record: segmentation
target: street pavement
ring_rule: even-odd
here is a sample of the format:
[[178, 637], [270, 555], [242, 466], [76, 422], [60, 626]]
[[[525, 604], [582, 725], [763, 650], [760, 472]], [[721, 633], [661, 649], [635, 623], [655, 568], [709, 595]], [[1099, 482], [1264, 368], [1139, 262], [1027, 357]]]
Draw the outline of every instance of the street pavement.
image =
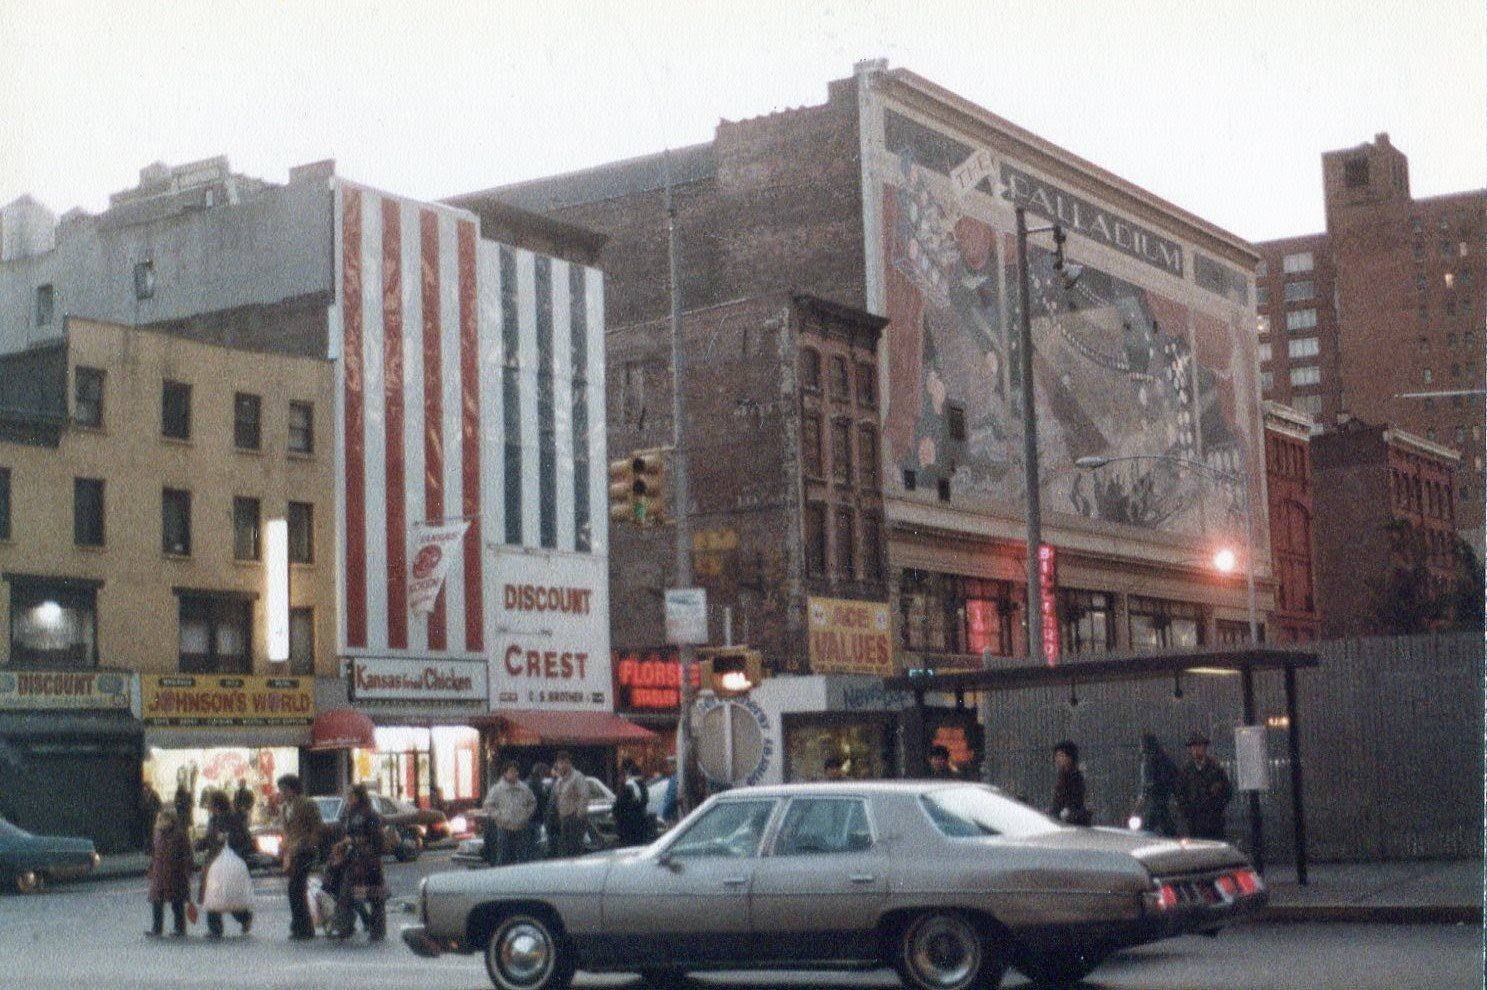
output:
[[[185, 942], [145, 939], [149, 916], [144, 879], [132, 878], [60, 886], [29, 898], [0, 894], [0, 987], [76, 990], [80, 986], [246, 990], [386, 988], [390, 990], [475, 990], [489, 987], [481, 962], [473, 956], [420, 960], [403, 948], [395, 933], [412, 918], [398, 910], [399, 902], [412, 897], [421, 876], [449, 868], [447, 852], [427, 854], [416, 863], [387, 868], [392, 897], [388, 942], [370, 946], [361, 934], [351, 943], [287, 942], [288, 913], [282, 877], [256, 879], [258, 911], [251, 937], [239, 938], [235, 922], [227, 920], [228, 937], [218, 943], [205, 940], [200, 923]], [[1405, 986], [1450, 990], [1482, 987], [1482, 938], [1478, 925], [1251, 924], [1230, 929], [1216, 938], [1189, 937], [1114, 956], [1080, 990], [1285, 990], [1332, 987], [1338, 990], [1396, 990]], [[898, 985], [890, 973], [714, 974], [695, 979], [697, 988], [890, 988]], [[576, 987], [638, 987], [633, 977], [579, 975]], [[1005, 986], [1025, 987], [1021, 978], [1010, 976]]]

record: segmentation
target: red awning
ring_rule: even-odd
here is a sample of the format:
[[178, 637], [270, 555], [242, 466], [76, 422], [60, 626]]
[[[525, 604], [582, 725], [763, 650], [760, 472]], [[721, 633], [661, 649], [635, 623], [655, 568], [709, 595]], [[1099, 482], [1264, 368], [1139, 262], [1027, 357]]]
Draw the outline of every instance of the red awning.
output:
[[376, 749], [375, 728], [371, 719], [363, 713], [347, 708], [324, 711], [317, 716], [312, 726], [310, 749], [314, 751], [358, 748]]
[[645, 742], [655, 738], [655, 733], [610, 712], [594, 711], [506, 711], [492, 714], [486, 721], [501, 724], [518, 737], [517, 741], [564, 745], [613, 745]]

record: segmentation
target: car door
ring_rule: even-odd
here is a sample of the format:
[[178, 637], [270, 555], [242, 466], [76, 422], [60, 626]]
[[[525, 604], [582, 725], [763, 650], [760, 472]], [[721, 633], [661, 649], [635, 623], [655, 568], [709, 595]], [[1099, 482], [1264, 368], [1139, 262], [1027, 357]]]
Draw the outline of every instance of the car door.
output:
[[804, 796], [791, 799], [767, 855], [761, 859], [753, 881], [751, 915], [755, 941], [759, 951], [778, 959], [851, 959], [871, 957], [877, 944], [871, 936], [888, 894], [889, 865], [884, 848], [873, 832], [868, 801], [862, 797]]
[[752, 950], [749, 898], [763, 838], [779, 802], [772, 798], [719, 800], [663, 847], [615, 860], [606, 883], [603, 912], [606, 947], [616, 957], [642, 963], [657, 961], [710, 963], [748, 959]]

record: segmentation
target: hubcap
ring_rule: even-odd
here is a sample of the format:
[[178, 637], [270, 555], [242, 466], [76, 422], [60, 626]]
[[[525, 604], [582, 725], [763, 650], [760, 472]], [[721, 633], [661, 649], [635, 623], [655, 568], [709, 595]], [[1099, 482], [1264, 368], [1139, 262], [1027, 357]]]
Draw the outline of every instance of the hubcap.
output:
[[966, 923], [957, 918], [940, 916], [927, 919], [918, 923], [909, 934], [909, 958], [916, 974], [926, 985], [951, 990], [965, 986], [980, 967], [981, 948], [979, 940]]
[[499, 970], [514, 984], [521, 986], [534, 986], [539, 984], [551, 966], [553, 954], [552, 942], [548, 933], [538, 923], [522, 920], [503, 930], [497, 945], [497, 961]]
[[19, 893], [24, 894], [29, 894], [34, 892], [40, 888], [40, 879], [38, 874], [33, 871], [26, 871], [19, 874], [16, 879], [16, 885]]

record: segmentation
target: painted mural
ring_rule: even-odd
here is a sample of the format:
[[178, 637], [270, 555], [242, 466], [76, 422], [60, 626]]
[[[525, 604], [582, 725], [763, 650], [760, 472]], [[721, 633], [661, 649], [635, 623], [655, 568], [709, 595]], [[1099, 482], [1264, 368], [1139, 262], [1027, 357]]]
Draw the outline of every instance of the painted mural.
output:
[[[1077, 267], [1076, 239], [1071, 237], [1069, 267], [1056, 272], [1051, 253], [1034, 246], [1029, 258], [1042, 495], [1045, 510], [1189, 535], [1243, 532], [1243, 486], [1232, 477], [1247, 468], [1244, 422], [1258, 411], [1237, 401], [1255, 388], [1237, 319], [1219, 318], [1092, 266]], [[1023, 499], [1021, 388], [1016, 328], [1020, 319], [1015, 239], [972, 214], [948, 177], [960, 152], [943, 134], [928, 142], [899, 141], [895, 170], [881, 184], [886, 310], [891, 322], [886, 371], [890, 402], [884, 434], [891, 459], [929, 493], [947, 481], [955, 493], [1019, 506]], [[1111, 459], [1103, 468], [1083, 469], [1076, 462], [1090, 455]], [[1183, 259], [1166, 255], [1160, 261], [1168, 272]], [[975, 187], [989, 193], [994, 172]], [[1220, 300], [1214, 312], [1231, 309]]]

